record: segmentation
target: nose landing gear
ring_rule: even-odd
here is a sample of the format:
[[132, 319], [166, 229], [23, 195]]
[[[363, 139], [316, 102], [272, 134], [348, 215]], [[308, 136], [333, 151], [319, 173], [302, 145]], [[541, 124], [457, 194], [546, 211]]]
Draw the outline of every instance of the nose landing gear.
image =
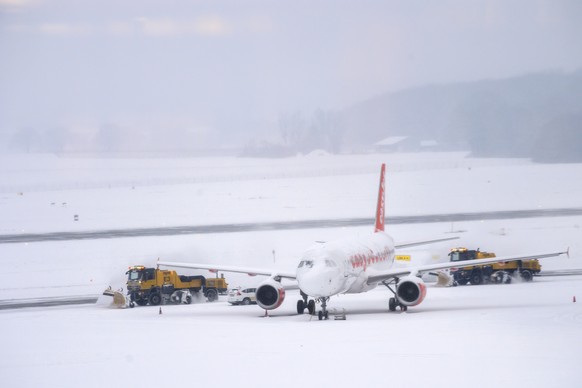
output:
[[323, 297], [318, 299], [318, 302], [321, 302], [322, 308], [318, 313], [318, 319], [321, 320], [323, 319], [328, 320], [329, 313], [327, 310], [327, 302], [329, 299], [329, 297]]

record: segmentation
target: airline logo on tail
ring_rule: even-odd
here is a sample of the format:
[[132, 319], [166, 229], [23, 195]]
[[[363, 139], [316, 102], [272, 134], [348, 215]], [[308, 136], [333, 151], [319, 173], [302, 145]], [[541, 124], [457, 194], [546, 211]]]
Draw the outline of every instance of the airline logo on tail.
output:
[[381, 169], [379, 189], [377, 207], [376, 213], [375, 228], [375, 232], [384, 231], [385, 213], [385, 164], [382, 164]]

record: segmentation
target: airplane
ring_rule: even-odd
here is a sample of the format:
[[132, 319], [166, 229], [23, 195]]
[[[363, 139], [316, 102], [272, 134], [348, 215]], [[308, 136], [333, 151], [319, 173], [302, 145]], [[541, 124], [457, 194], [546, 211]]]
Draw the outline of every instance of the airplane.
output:
[[282, 279], [296, 280], [302, 299], [297, 300], [297, 314], [303, 314], [306, 308], [311, 315], [315, 314], [315, 301], [321, 303], [321, 309], [318, 313], [319, 320], [328, 319], [327, 303], [332, 295], [367, 292], [382, 284], [392, 292], [388, 305], [390, 311], [394, 311], [398, 308], [404, 312], [409, 307], [420, 305], [426, 297], [426, 286], [421, 277], [423, 273], [429, 273], [454, 267], [461, 268], [476, 265], [551, 257], [567, 254], [569, 251], [509, 257], [500, 257], [453, 262], [422, 264], [414, 266], [394, 268], [395, 251], [399, 249], [457, 239], [453, 237], [398, 244], [385, 231], [385, 164], [381, 164], [381, 169], [374, 232], [365, 236], [320, 243], [308, 249], [303, 253], [295, 272], [290, 272], [267, 269], [162, 261], [158, 261], [158, 266], [182, 268], [204, 269], [214, 272], [221, 271], [268, 276], [257, 288], [256, 294], [257, 305], [266, 310], [272, 310], [280, 307], [285, 298], [285, 286], [281, 283]]

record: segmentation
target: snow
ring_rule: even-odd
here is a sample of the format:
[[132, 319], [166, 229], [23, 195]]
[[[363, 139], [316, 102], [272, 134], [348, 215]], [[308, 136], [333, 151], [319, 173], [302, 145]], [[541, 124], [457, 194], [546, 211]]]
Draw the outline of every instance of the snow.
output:
[[[582, 354], [582, 308], [572, 298], [582, 295], [582, 276], [538, 277], [532, 283], [444, 288], [429, 285], [426, 301], [404, 313], [387, 313], [388, 290], [381, 288], [361, 295], [342, 295], [330, 299], [330, 310], [347, 311], [347, 321], [321, 321], [294, 314], [297, 291], [289, 291], [283, 305], [265, 318], [258, 306], [229, 306], [225, 300], [163, 307], [161, 316], [157, 307], [113, 310], [103, 295], [95, 305], [0, 310], [0, 338], [4, 351], [0, 357], [3, 386], [85, 387], [185, 384], [249, 387], [382, 386], [458, 386], [489, 387], [494, 384], [536, 387], [558, 386], [578, 387], [582, 376], [576, 365]], [[464, 154], [424, 154], [414, 155], [306, 156], [277, 160], [222, 158], [176, 159], [118, 159], [0, 156], [0, 234], [312, 219], [373, 216], [380, 163], [388, 163], [387, 215], [411, 215], [525, 209], [582, 207], [582, 165], [536, 165], [523, 160], [483, 160], [466, 158]], [[108, 286], [123, 287], [126, 267], [134, 264], [154, 265], [157, 259], [294, 270], [300, 253], [315, 241], [325, 241], [371, 232], [371, 227], [315, 229], [12, 244], [0, 244], [0, 300], [28, 298], [98, 295]], [[456, 244], [491, 251], [501, 255], [555, 251], [570, 247], [572, 257], [542, 260], [543, 269], [582, 269], [582, 216], [401, 225], [387, 226], [397, 242], [451, 235], [450, 231], [462, 231]], [[406, 251], [418, 260], [443, 260], [451, 244], [443, 243], [427, 248]], [[254, 286], [264, 279], [227, 273], [230, 286]]]

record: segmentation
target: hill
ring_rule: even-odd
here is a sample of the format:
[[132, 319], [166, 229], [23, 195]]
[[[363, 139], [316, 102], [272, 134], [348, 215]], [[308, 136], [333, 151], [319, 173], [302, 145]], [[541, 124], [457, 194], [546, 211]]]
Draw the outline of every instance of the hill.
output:
[[571, 73], [552, 72], [526, 75], [504, 79], [440, 85], [432, 85], [384, 94], [357, 104], [338, 113], [344, 134], [344, 145], [357, 146], [372, 144], [389, 136], [406, 136], [424, 140], [435, 140], [445, 149], [470, 149], [475, 156], [488, 157], [530, 157], [535, 160], [558, 162], [582, 162], [582, 121], [578, 119], [582, 114], [582, 71]]

